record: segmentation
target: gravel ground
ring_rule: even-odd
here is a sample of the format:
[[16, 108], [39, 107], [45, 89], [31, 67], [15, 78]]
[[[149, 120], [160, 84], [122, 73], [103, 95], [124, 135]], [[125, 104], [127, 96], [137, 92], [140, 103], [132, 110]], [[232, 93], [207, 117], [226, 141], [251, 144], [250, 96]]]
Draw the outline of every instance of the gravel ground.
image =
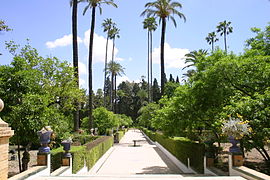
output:
[[[9, 152], [9, 163], [8, 161], [9, 167], [9, 174], [8, 176], [10, 177], [15, 175], [19, 173], [18, 156], [17, 150], [15, 154], [16, 156], [16, 160], [11, 160], [11, 155]], [[37, 152], [39, 151], [35, 150], [31, 150], [30, 152], [29, 150], [30, 156], [30, 161], [28, 165], [29, 168], [36, 165], [37, 163]], [[23, 151], [21, 151], [21, 159], [22, 157]]]
[[[252, 151], [246, 152], [245, 151], [244, 166], [245, 166], [253, 169], [260, 172], [270, 175], [270, 168], [269, 164], [267, 165], [260, 153], [255, 149], [250, 150]], [[221, 148], [222, 146], [223, 150], [222, 152], [225, 154], [220, 154], [218, 158], [219, 159], [217, 164], [215, 164], [215, 166], [225, 172], [228, 172], [228, 156], [229, 148], [231, 145], [231, 143], [221, 143]], [[266, 146], [265, 148], [269, 155], [270, 155], [270, 146]]]

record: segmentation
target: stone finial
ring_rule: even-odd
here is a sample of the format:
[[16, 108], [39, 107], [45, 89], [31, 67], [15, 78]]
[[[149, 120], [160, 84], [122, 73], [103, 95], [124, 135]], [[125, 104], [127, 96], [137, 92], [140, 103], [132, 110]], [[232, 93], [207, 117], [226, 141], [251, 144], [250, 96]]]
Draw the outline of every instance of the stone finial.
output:
[[0, 112], [3, 110], [4, 106], [4, 101], [3, 103], [2, 99], [0, 99]]

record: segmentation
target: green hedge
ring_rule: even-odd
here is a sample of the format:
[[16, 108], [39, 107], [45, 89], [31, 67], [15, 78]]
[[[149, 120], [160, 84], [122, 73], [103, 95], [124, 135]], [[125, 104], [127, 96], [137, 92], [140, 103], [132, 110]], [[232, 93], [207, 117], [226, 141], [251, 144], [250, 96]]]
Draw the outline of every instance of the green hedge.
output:
[[92, 142], [88, 144], [86, 144], [86, 164], [88, 168], [89, 171], [93, 166], [99, 159], [102, 155], [106, 153], [107, 150], [111, 147], [112, 147], [113, 143], [113, 137], [109, 136], [105, 136]]
[[[71, 148], [70, 152], [72, 155], [72, 161], [73, 159], [72, 168], [72, 173], [77, 173], [80, 169], [84, 167], [84, 163], [86, 159], [86, 164], [89, 170], [97, 161], [113, 144], [113, 138], [111, 137], [99, 137], [99, 138], [93, 141], [82, 146], [71, 146]], [[54, 149], [51, 152], [51, 171], [53, 171], [61, 167], [62, 159], [64, 152], [63, 147], [58, 147], [60, 148]]]
[[188, 164], [188, 157], [190, 160], [190, 165], [193, 169], [199, 173], [203, 173], [204, 171], [204, 164], [203, 166], [204, 158], [204, 145], [192, 141], [185, 138], [169, 138], [164, 136], [164, 135], [150, 131], [144, 128], [142, 129], [144, 132], [151, 140], [156, 141], [160, 144], [176, 157], [179, 160], [187, 166]]
[[[86, 148], [85, 146], [71, 146], [71, 148], [70, 152], [72, 155], [73, 162], [72, 167], [72, 172], [75, 173], [79, 171], [84, 165], [84, 155]], [[52, 172], [57, 169], [61, 167], [62, 161], [63, 155], [64, 157], [64, 152], [63, 147], [58, 147], [60, 148], [54, 149], [51, 152], [51, 172]]]
[[98, 138], [98, 136], [87, 135], [81, 134], [75, 134], [72, 140], [74, 141], [72, 142], [78, 142], [82, 145], [86, 144], [87, 143], [91, 142]]
[[119, 143], [119, 142], [123, 137], [125, 133], [125, 131], [119, 131], [115, 133], [114, 136], [114, 141], [115, 143]]

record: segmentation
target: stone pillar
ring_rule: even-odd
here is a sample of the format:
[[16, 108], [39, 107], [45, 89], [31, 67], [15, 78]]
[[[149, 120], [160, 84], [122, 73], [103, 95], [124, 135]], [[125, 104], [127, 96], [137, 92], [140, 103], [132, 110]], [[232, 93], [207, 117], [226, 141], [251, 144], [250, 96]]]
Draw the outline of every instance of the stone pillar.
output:
[[[4, 122], [0, 117], [0, 179], [3, 180], [7, 180], [8, 178], [8, 158], [9, 142], [9, 138], [14, 135], [14, 131], [12, 130], [11, 129], [6, 122]], [[4, 104], [2, 100], [0, 98], [0, 113], [4, 107]]]

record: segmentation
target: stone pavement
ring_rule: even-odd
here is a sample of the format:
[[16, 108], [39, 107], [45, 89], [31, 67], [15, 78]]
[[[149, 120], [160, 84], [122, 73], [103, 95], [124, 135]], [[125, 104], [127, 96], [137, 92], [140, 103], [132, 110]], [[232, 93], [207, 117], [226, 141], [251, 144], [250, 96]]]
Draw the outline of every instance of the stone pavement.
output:
[[[139, 130], [135, 129], [136, 130], [129, 130], [122, 139], [119, 144], [115, 144], [96, 164], [89, 172], [81, 174], [76, 174], [68, 176], [46, 177], [40, 177], [35, 179], [40, 180], [85, 180], [87, 179], [92, 180], [132, 180], [136, 179], [140, 180], [155, 180], [153, 179], [162, 180], [171, 180], [175, 179], [182, 180], [245, 180], [241, 177], [227, 177], [223, 176], [199, 177], [198, 175], [190, 174], [183, 174], [181, 170], [174, 164], [169, 160], [167, 156], [162, 153], [156, 146], [147, 140]], [[134, 145], [133, 140], [138, 140], [137, 146], [135, 148]]]
[[[125, 175], [148, 174], [181, 174], [182, 172], [178, 167], [171, 162], [157, 147], [146, 140], [142, 133], [138, 130], [129, 130], [122, 139], [119, 144], [114, 145], [113, 150], [109, 156], [106, 160], [96, 172], [92, 172], [93, 174], [102, 175]], [[137, 144], [134, 148], [134, 144], [133, 140], [138, 140]]]

